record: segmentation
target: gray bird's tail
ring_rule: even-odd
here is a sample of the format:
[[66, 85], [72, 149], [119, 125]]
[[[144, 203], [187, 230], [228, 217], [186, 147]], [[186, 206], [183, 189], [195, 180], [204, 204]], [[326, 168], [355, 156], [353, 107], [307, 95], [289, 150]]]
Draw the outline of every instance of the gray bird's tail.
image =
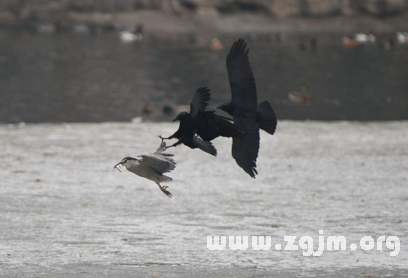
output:
[[211, 142], [202, 140], [203, 139], [196, 137], [198, 136], [194, 136], [193, 139], [193, 141], [196, 147], [197, 147], [203, 151], [210, 154], [214, 156], [217, 156], [217, 151], [214, 146], [213, 146]]
[[161, 175], [159, 178], [159, 182], [169, 182], [173, 180], [171, 177], [165, 175]]
[[272, 107], [268, 101], [263, 101], [258, 105], [257, 112], [257, 122], [259, 123], [259, 127], [263, 130], [273, 135], [275, 132], [277, 125], [277, 119], [274, 111]]

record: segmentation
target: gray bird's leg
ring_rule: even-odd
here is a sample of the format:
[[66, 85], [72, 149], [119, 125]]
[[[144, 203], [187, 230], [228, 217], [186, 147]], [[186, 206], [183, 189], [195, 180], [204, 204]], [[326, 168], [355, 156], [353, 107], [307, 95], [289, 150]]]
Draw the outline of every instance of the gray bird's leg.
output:
[[167, 190], [168, 186], [161, 186], [157, 181], [156, 183], [159, 187], [162, 192], [166, 195], [171, 198], [172, 196], [171, 192], [170, 192]]

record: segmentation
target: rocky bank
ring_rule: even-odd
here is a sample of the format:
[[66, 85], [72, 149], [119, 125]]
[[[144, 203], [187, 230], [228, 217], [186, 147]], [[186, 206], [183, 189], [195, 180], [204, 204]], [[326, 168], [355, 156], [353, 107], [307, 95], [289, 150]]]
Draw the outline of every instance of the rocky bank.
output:
[[[261, 29], [272, 22], [274, 26], [281, 24], [298, 28], [302, 28], [303, 24], [298, 22], [311, 22], [317, 20], [327, 26], [335, 26], [331, 29], [347, 27], [347, 22], [353, 21], [353, 26], [360, 26], [366, 22], [368, 26], [378, 25], [403, 27], [408, 21], [408, 0], [1, 0], [0, 5], [0, 26], [4, 28], [13, 27], [35, 27], [39, 25], [51, 25], [58, 29], [70, 29], [79, 24], [91, 25], [101, 27], [105, 29], [127, 28], [137, 23], [144, 23], [149, 26], [150, 30], [181, 31], [185, 30], [185, 25], [196, 24], [218, 29], [232, 23], [231, 30]], [[236, 19], [224, 23], [223, 18]]]

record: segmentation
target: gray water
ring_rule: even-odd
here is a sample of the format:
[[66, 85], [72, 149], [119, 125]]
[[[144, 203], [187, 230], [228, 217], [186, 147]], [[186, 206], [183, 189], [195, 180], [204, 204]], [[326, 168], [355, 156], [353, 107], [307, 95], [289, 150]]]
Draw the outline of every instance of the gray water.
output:
[[[187, 105], [197, 87], [207, 86], [212, 89], [212, 106], [216, 107], [230, 98], [225, 61], [229, 48], [238, 36], [218, 36], [224, 44], [223, 51], [212, 51], [210, 47], [211, 39], [193, 35], [147, 35], [141, 43], [123, 44], [115, 33], [107, 33], [97, 36], [86, 34], [38, 34], [26, 32], [4, 32], [0, 34], [0, 122], [6, 123], [29, 122], [87, 122], [128, 121], [142, 115], [142, 108], [150, 104], [155, 111], [148, 116], [151, 120], [168, 120], [174, 118], [174, 114], [162, 112], [164, 106], [176, 109], [180, 105]], [[250, 50], [250, 59], [257, 82], [259, 100], [269, 100], [273, 105], [280, 119], [345, 120], [408, 120], [408, 66], [408, 45], [397, 45], [393, 50], [382, 50], [377, 43], [353, 49], [346, 49], [342, 47], [340, 34], [283, 34], [279, 42], [271, 33], [255, 36], [246, 36]], [[300, 92], [302, 87], [306, 87], [312, 98], [311, 104], [307, 105], [291, 102], [287, 95], [292, 92]], [[313, 36], [317, 38], [319, 46], [313, 51], [308, 43]], [[388, 38], [390, 34], [378, 35], [378, 42]], [[306, 51], [298, 45], [306, 43]]]
[[[148, 153], [155, 150], [160, 142], [156, 134], [170, 135], [177, 127], [177, 123], [121, 123], [0, 125], [0, 159], [4, 162], [0, 170], [0, 277], [317, 277], [407, 277], [408, 201], [408, 150], [407, 146], [408, 122], [366, 123], [344, 122], [337, 123], [281, 121], [274, 137], [261, 131], [261, 147], [257, 163], [259, 175], [254, 180], [238, 167], [230, 154], [231, 139], [219, 138], [213, 141], [218, 150], [217, 158], [200, 151], [181, 146], [168, 151], [174, 152], [178, 167], [169, 174], [174, 180], [168, 184], [174, 198], [166, 197], [153, 182], [139, 177], [127, 171], [118, 172], [112, 167], [124, 157]], [[255, 251], [249, 246], [247, 250], [234, 251], [227, 248], [223, 251], [211, 251], [207, 249], [207, 236], [251, 236], [270, 235], [274, 243], [284, 244], [284, 235], [297, 236], [297, 246], [301, 236], [311, 236], [317, 251], [319, 230], [324, 230], [324, 236], [344, 236], [347, 240], [347, 251], [326, 251], [320, 256], [303, 256], [301, 247], [298, 251]], [[383, 245], [383, 250], [363, 251], [360, 247], [354, 252], [348, 247], [350, 243], [358, 243], [362, 236], [398, 236], [401, 244], [398, 256], [390, 256], [391, 251]]]

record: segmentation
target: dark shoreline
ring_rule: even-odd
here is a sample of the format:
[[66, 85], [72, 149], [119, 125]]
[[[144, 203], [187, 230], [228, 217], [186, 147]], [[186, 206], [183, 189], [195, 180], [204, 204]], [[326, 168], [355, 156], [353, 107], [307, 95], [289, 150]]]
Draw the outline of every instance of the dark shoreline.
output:
[[290, 33], [342, 33], [365, 32], [371, 31], [380, 33], [403, 31], [408, 31], [408, 15], [400, 15], [383, 19], [367, 15], [320, 17], [291, 17], [283, 18], [260, 14], [242, 13], [224, 15], [210, 14], [184, 14], [176, 15], [158, 11], [137, 11], [131, 12], [111, 14], [97, 13], [69, 13], [69, 20], [58, 19], [46, 21], [18, 21], [2, 22], [0, 17], [0, 30], [11, 30], [15, 31], [22, 30], [28, 30], [40, 32], [41, 26], [53, 27], [50, 33], [63, 32], [77, 32], [78, 28], [84, 27], [90, 30], [94, 28], [99, 33], [126, 29], [130, 30], [139, 23], [144, 26], [146, 33], [154, 34], [189, 33], [199, 33], [204, 36], [220, 33], [234, 34], [239, 33], [243, 34], [277, 32]]

